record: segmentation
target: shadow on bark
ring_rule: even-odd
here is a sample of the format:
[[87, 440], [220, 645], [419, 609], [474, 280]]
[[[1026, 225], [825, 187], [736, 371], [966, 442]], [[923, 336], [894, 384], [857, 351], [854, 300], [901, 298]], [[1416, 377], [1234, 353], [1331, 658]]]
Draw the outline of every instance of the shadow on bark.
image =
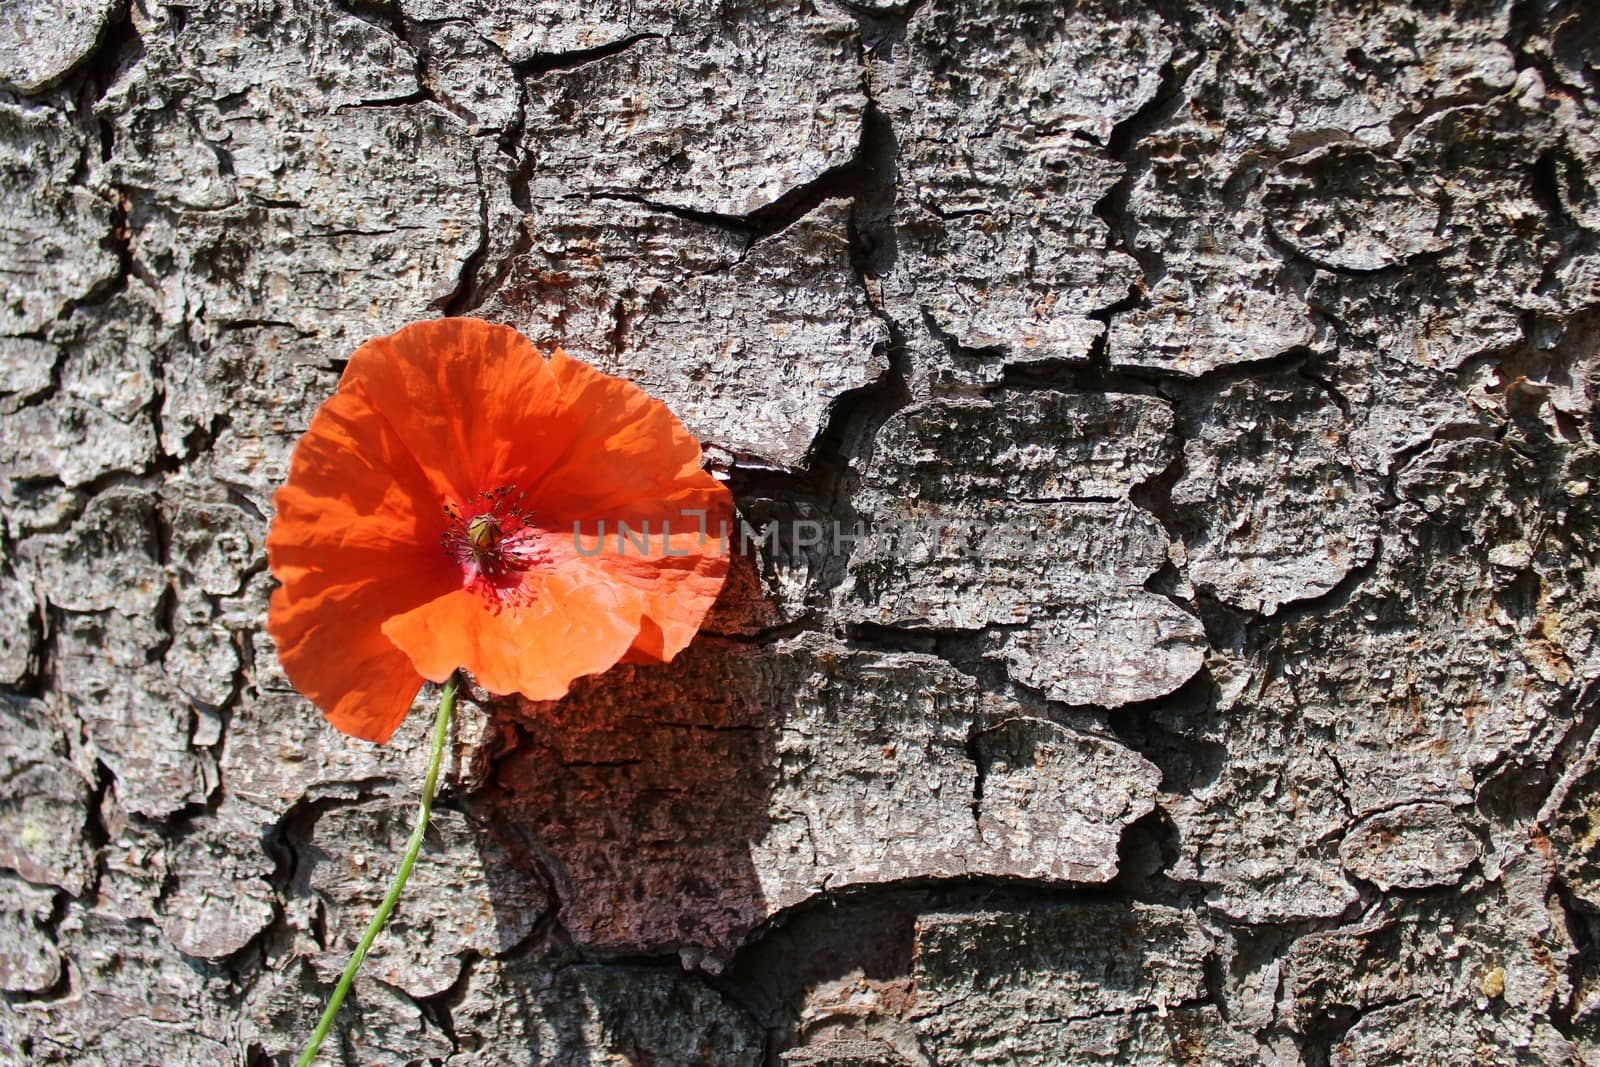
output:
[[[480, 838], [480, 854], [507, 847], [531, 850], [551, 878], [555, 920], [581, 955], [595, 957], [683, 955], [687, 962], [725, 960], [769, 911], [750, 851], [767, 833], [779, 724], [773, 661], [759, 644], [704, 632], [670, 664], [622, 664], [604, 675], [580, 680], [559, 702], [523, 704], [510, 709], [506, 744], [492, 756], [484, 787], [469, 801]], [[709, 625], [724, 633], [748, 633], [761, 624], [765, 603], [748, 595], [749, 583], [732, 580]], [[521, 928], [525, 898], [489, 880], [499, 923], [508, 930]]]

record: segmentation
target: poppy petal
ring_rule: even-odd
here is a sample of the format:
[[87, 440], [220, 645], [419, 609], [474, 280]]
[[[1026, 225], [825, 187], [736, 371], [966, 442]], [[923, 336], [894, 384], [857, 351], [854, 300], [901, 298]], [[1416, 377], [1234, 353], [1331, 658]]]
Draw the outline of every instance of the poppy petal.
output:
[[519, 693], [532, 700], [553, 700], [564, 696], [575, 678], [606, 671], [624, 655], [639, 632], [643, 598], [625, 586], [594, 580], [581, 567], [566, 566], [534, 576], [527, 589], [529, 602], [513, 606], [499, 606], [477, 589], [458, 589], [384, 622], [383, 634], [409, 656], [416, 669], [427, 678], [440, 682], [458, 667], [468, 670], [482, 687], [494, 693]]
[[560, 391], [559, 409], [551, 421], [565, 446], [537, 469], [522, 472], [531, 495], [538, 497], [543, 512], [559, 523], [579, 519], [623, 517], [626, 506], [648, 502], [653, 513], [677, 514], [675, 498], [712, 480], [701, 468], [701, 447], [666, 406], [630, 382], [603, 373], [557, 350], [549, 357], [548, 368]]
[[548, 456], [558, 448], [558, 428], [551, 419], [560, 391], [543, 355], [515, 329], [470, 318], [452, 318], [416, 323], [362, 345], [353, 355], [341, 379], [339, 390], [361, 392], [388, 421], [430, 478], [438, 494], [460, 501], [503, 483], [504, 472], [524, 466], [528, 456]]
[[596, 580], [622, 582], [644, 596], [647, 620], [630, 651], [633, 659], [668, 660], [677, 654], [693, 637], [716, 598], [728, 569], [726, 542], [734, 513], [728, 489], [702, 468], [701, 447], [665, 405], [631, 383], [603, 373], [556, 350], [548, 365], [560, 388], [564, 411], [588, 415], [570, 430], [574, 443], [545, 475], [538, 495], [542, 509], [557, 525], [575, 525], [599, 551], [587, 562], [598, 570]]
[[[288, 482], [274, 497], [276, 515], [266, 542], [270, 569], [281, 584], [270, 600], [268, 627], [287, 677], [341, 731], [372, 741], [385, 742], [403, 718], [423, 680], [408, 658], [381, 634], [382, 621], [446, 591], [455, 580], [437, 544], [442, 525], [438, 514], [426, 505], [438, 497], [400, 439], [358, 394], [338, 393], [321, 407], [293, 453]], [[406, 573], [408, 581], [395, 582], [396, 573]]]
[[[698, 514], [665, 516], [620, 530], [610, 525], [603, 549], [586, 559], [596, 581], [627, 586], [642, 596], [646, 621], [632, 647], [635, 661], [669, 661], [692, 640], [719, 594], [730, 565], [724, 535], [732, 509], [726, 489], [706, 475], [712, 489], [685, 501], [708, 516], [703, 535]], [[635, 531], [647, 531], [650, 536], [633, 539]], [[581, 543], [595, 547], [593, 536]]]

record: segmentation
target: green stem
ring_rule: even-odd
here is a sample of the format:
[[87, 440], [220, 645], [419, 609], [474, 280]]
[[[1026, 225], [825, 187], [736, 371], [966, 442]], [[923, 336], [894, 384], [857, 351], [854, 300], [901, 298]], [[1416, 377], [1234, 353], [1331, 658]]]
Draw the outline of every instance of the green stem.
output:
[[423, 785], [417, 821], [394, 881], [353, 954], [309, 1042], [297, 1062], [297, 1067], [309, 1067], [317, 1054], [371, 946], [395, 907], [421, 849], [429, 822], [446, 740], [448, 736], [459, 678], [454, 674], [444, 686], [434, 727], [429, 761]]

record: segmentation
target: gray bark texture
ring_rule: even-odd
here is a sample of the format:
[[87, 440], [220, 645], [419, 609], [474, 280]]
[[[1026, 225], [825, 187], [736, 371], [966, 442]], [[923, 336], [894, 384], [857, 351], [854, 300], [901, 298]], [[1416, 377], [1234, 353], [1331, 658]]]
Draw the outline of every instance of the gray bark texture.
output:
[[0, 1063], [258, 1067], [292, 1060], [388, 881], [413, 819], [432, 693], [384, 748], [342, 737], [286, 682], [266, 632], [265, 531], [292, 446], [356, 345], [417, 318], [473, 313], [631, 378], [670, 404], [700, 436], [750, 524], [778, 534], [743, 553], [703, 636], [670, 666], [622, 666], [548, 705], [467, 694], [422, 862], [325, 1049], [329, 1064], [941, 1067], [969, 1064], [1600, 1064], [1600, 8], [1583, 0], [1162, 0], [4, 0], [0, 42]]

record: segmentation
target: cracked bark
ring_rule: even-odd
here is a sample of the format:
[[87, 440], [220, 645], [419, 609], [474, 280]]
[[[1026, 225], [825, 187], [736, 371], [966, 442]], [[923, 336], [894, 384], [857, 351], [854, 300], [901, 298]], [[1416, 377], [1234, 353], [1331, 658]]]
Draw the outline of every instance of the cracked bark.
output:
[[418, 316], [482, 314], [641, 382], [690, 422], [752, 522], [783, 527], [740, 557], [706, 634], [673, 666], [620, 668], [552, 706], [465, 698], [449, 780], [419, 874], [328, 1046], [330, 1062], [786, 1064], [790, 1067], [1058, 1063], [1572, 1063], [1600, 1057], [1600, 543], [1593, 508], [1600, 476], [1600, 16], [1576, 1], [1309, 5], [1011, 1], [854, 3], [321, 0], [15, 0], [0, 23], [0, 689], [0, 1051], [17, 1063], [285, 1063], [306, 1032], [393, 856], [425, 742], [421, 715], [382, 750], [332, 734], [283, 679], [262, 626], [270, 585], [261, 542], [290, 447], [357, 343]]

